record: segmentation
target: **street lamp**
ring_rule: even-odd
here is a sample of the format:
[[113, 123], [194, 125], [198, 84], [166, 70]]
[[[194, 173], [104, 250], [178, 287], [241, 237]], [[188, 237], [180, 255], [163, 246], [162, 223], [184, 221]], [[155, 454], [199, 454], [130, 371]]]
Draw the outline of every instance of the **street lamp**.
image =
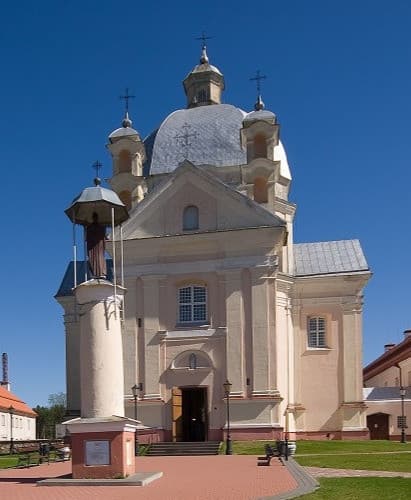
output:
[[[137, 403], [138, 391], [142, 391], [143, 387], [142, 383], [137, 384], [139, 385], [136, 384], [131, 388], [134, 400], [134, 420], [138, 421], [137, 420]], [[135, 439], [135, 456], [139, 456], [139, 450], [138, 433], [137, 428], [136, 426]]]
[[226, 455], [232, 455], [232, 447], [230, 431], [230, 406], [229, 404], [230, 392], [232, 385], [227, 379], [225, 383], [223, 384], [225, 396], [226, 397], [227, 419], [227, 425], [226, 446]]
[[406, 430], [405, 432], [406, 427], [405, 406], [405, 400], [406, 390], [403, 385], [402, 376], [402, 370], [401, 366], [397, 363], [396, 366], [399, 370], [400, 395], [401, 401], [401, 438], [400, 442], [402, 443], [406, 443]]
[[12, 405], [9, 407], [10, 421], [10, 452], [9, 450], [10, 455], [13, 454], [14, 449], [13, 438], [13, 420], [14, 408]]

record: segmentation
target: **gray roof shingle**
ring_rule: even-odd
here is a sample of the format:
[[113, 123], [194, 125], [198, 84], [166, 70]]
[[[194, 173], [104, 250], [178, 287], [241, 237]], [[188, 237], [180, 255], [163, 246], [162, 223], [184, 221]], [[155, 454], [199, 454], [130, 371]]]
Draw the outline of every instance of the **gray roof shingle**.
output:
[[301, 276], [343, 273], [351, 272], [368, 271], [369, 267], [367, 263], [359, 241], [355, 240], [345, 240], [324, 242], [304, 243], [294, 244], [295, 276]]

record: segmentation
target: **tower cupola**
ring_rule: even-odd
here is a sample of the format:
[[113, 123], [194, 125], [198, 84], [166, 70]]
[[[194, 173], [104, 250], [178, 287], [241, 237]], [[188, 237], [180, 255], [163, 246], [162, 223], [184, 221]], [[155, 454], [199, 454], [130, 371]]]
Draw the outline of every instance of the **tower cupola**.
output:
[[210, 64], [205, 43], [203, 43], [200, 60], [200, 64], [196, 65], [183, 81], [183, 84], [187, 98], [187, 107], [190, 108], [207, 105], [216, 104], [221, 104], [221, 95], [225, 86], [224, 81], [224, 77], [218, 68]]
[[129, 116], [128, 109], [128, 99], [133, 98], [128, 93], [128, 89], [126, 89], [126, 95], [120, 97], [126, 100], [126, 107], [124, 116], [121, 127], [113, 131], [109, 136], [109, 142], [107, 146], [112, 156], [113, 162], [113, 174], [110, 181], [112, 187], [129, 210], [139, 201], [144, 197], [145, 187], [145, 182], [143, 176], [143, 164], [146, 158], [145, 146], [137, 130], [132, 127], [132, 121]]

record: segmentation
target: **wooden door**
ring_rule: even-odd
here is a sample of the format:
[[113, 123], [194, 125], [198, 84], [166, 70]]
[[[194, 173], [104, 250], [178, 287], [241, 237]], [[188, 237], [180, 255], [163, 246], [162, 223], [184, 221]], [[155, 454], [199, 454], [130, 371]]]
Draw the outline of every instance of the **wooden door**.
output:
[[382, 413], [378, 413], [376, 414], [372, 414], [367, 417], [367, 426], [370, 432], [370, 440], [389, 440], [389, 415]]
[[182, 433], [183, 429], [182, 420], [182, 390], [177, 387], [173, 387], [172, 392], [172, 439], [175, 443], [175, 441], [182, 441]]

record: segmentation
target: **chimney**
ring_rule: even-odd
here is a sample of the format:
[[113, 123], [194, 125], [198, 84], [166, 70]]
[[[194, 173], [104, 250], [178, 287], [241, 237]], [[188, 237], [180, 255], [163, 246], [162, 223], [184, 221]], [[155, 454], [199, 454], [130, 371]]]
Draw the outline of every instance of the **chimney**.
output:
[[387, 352], [394, 348], [396, 344], [392, 343], [388, 343], [390, 344], [385, 344], [384, 347], [384, 352]]
[[408, 329], [404, 331], [404, 338], [407, 338], [411, 336], [411, 329]]
[[10, 390], [10, 386], [8, 378], [8, 357], [7, 353], [2, 353], [2, 380], [0, 385], [4, 387], [8, 390]]

